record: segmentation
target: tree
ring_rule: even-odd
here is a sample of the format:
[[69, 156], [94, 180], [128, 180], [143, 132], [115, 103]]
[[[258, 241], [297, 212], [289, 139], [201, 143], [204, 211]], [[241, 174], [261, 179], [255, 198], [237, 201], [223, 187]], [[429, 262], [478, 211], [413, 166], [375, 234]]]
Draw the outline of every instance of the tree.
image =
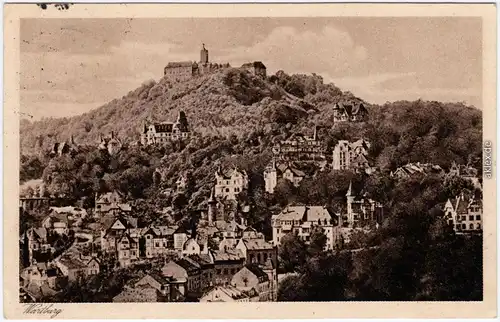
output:
[[289, 233], [283, 237], [280, 244], [279, 251], [280, 262], [283, 266], [284, 272], [289, 272], [300, 271], [306, 260], [306, 256], [307, 252], [305, 242], [296, 235], [292, 233]]
[[320, 253], [324, 251], [327, 243], [327, 238], [322, 228], [320, 227], [315, 227], [311, 233], [310, 238], [310, 243], [308, 247], [308, 251], [311, 256], [315, 256]]

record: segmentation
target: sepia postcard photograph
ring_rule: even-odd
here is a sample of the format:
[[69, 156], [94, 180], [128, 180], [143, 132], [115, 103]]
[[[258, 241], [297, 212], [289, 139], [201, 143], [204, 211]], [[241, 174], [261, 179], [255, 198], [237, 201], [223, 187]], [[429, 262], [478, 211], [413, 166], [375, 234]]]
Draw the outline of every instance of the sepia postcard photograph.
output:
[[49, 4], [5, 4], [4, 27], [4, 316], [19, 319], [130, 318], [180, 318], [495, 317], [497, 313], [496, 152], [496, 11], [494, 4], [469, 5], [337, 4]]

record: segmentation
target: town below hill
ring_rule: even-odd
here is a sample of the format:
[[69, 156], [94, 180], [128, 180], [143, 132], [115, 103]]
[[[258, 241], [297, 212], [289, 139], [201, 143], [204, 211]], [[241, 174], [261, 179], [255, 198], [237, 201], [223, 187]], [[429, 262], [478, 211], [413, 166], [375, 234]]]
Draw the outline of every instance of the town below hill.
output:
[[209, 63], [207, 50], [203, 45], [199, 62], [172, 62], [166, 65], [162, 80], [147, 83], [123, 97], [81, 116], [21, 124], [20, 215], [20, 244], [22, 301], [114, 302], [233, 301], [430, 300], [482, 300], [482, 185], [481, 156], [482, 116], [479, 110], [456, 103], [409, 101], [372, 105], [322, 80], [318, 75], [288, 75], [281, 71], [268, 76], [263, 62], [254, 62], [235, 68], [225, 64]]

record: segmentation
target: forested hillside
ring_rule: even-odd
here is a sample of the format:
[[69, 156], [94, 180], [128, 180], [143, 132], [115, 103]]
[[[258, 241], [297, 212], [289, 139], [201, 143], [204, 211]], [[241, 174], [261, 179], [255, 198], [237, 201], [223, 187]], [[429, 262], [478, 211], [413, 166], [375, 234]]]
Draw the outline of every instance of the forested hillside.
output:
[[[327, 84], [317, 75], [287, 75], [283, 71], [262, 80], [238, 69], [229, 69], [180, 83], [171, 83], [165, 79], [149, 82], [125, 96], [81, 116], [59, 119], [46, 119], [35, 123], [21, 122], [21, 183], [41, 177], [46, 185], [46, 193], [64, 197], [70, 205], [79, 200], [84, 208], [93, 208], [95, 194], [116, 189], [129, 196], [141, 224], [177, 222], [189, 226], [197, 221], [198, 209], [204, 206], [214, 183], [214, 173], [218, 167], [236, 166], [249, 174], [250, 188], [239, 196], [241, 203], [252, 206], [247, 223], [271, 238], [270, 216], [292, 202], [327, 206], [336, 213], [342, 211], [349, 182], [360, 192], [382, 203], [387, 209], [383, 226], [371, 235], [354, 238], [353, 245], [374, 246], [358, 254], [306, 254], [305, 246], [300, 244], [293, 249], [295, 262], [287, 266], [300, 274], [283, 283], [280, 292], [280, 300], [348, 300], [481, 299], [481, 242], [475, 239], [464, 246], [463, 238], [454, 237], [442, 221], [442, 204], [464, 189], [475, 190], [470, 183], [460, 178], [419, 177], [398, 181], [392, 180], [387, 173], [409, 162], [437, 163], [447, 170], [453, 161], [481, 168], [482, 115], [480, 110], [460, 104], [419, 101], [402, 101], [378, 105], [371, 105], [331, 84]], [[271, 148], [275, 142], [295, 132], [312, 135], [314, 126], [319, 126], [318, 136], [330, 153], [338, 140], [366, 139], [372, 143], [369, 153], [370, 162], [380, 170], [372, 177], [345, 171], [324, 171], [303, 180], [298, 188], [281, 179], [273, 196], [264, 192], [263, 172], [272, 157]], [[174, 141], [160, 147], [136, 145], [144, 121], [174, 121], [180, 109], [185, 112], [194, 133], [188, 142]], [[333, 124], [333, 107], [336, 102], [364, 102], [370, 116], [368, 122]], [[109, 134], [112, 130], [127, 145], [117, 154], [112, 156], [96, 147], [99, 134]], [[48, 152], [52, 143], [69, 139], [72, 134], [79, 147], [77, 154], [49, 157]], [[175, 192], [176, 182], [182, 173], [188, 177], [187, 189], [182, 193]], [[449, 249], [455, 249], [457, 255], [443, 263], [439, 261]], [[163, 181], [153, 175], [156, 169], [162, 170]], [[442, 280], [449, 284], [447, 289], [440, 286]], [[456, 269], [457, 263], [464, 263], [463, 269]]]
[[[76, 144], [96, 146], [100, 134], [106, 135], [113, 131], [122, 142], [133, 143], [138, 141], [143, 122], [174, 120], [179, 110], [185, 111], [191, 127], [198, 137], [215, 137], [208, 140], [207, 146], [203, 146], [204, 140], [193, 140], [184, 151], [179, 151], [181, 159], [194, 159], [194, 166], [199, 166], [199, 155], [214, 155], [203, 151], [226, 150], [226, 154], [268, 153], [273, 142], [295, 132], [302, 132], [311, 136], [314, 126], [320, 126], [319, 136], [329, 150], [341, 139], [352, 140], [365, 137], [373, 144], [370, 153], [374, 166], [384, 170], [393, 170], [397, 167], [408, 162], [428, 162], [438, 164], [446, 168], [454, 161], [461, 164], [470, 163], [480, 169], [482, 126], [482, 116], [479, 110], [459, 104], [419, 101], [401, 101], [379, 105], [368, 105], [369, 121], [364, 123], [333, 124], [333, 107], [335, 102], [363, 102], [348, 92], [343, 92], [333, 84], [324, 84], [322, 78], [316, 75], [288, 75], [281, 71], [264, 80], [237, 69], [230, 69], [179, 83], [172, 83], [165, 79], [149, 82], [120, 99], [116, 99], [101, 107], [88, 113], [70, 118], [48, 119], [32, 123], [24, 120], [21, 124], [21, 147], [23, 155], [46, 154], [54, 143], [68, 140], [73, 134]], [[44, 166], [43, 161], [24, 156], [21, 163], [31, 165], [22, 169], [21, 180], [38, 179]], [[174, 165], [178, 157], [170, 153], [164, 158], [173, 158]], [[175, 170], [184, 170], [185, 166], [179, 165]], [[216, 146], [220, 140], [223, 147]]]

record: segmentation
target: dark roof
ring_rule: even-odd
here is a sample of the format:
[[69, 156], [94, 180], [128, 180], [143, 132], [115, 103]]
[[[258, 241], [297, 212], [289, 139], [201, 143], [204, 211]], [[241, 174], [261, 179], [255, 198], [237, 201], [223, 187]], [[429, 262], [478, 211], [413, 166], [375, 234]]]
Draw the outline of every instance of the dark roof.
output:
[[148, 275], [152, 278], [159, 283], [163, 285], [168, 284], [170, 279], [161, 275], [160, 273], [152, 272], [151, 271]]
[[367, 112], [367, 110], [366, 109], [362, 103], [355, 105], [357, 104], [342, 103], [338, 103], [334, 106], [334, 110], [342, 110], [347, 114], [350, 116], [355, 115], [361, 112]]
[[260, 279], [261, 278], [266, 278], [267, 280], [269, 279], [268, 274], [265, 273], [260, 267], [255, 264], [249, 264], [245, 266], [245, 267]]
[[191, 67], [196, 64], [192, 63], [194, 62], [188, 61], [185, 61], [181, 62], [169, 62], [166, 67], [167, 68], [185, 67]]
[[190, 261], [186, 259], [182, 258], [184, 259], [180, 259], [175, 262], [176, 263], [180, 266], [185, 269], [188, 275], [192, 275], [197, 273], [199, 269]]
[[199, 265], [201, 267], [209, 266], [212, 265], [212, 264], [209, 259], [204, 256], [205, 258], [202, 257], [198, 255], [194, 254], [195, 255], [189, 255], [187, 258], [193, 261]]
[[278, 165], [277, 168], [280, 172], [280, 173], [284, 173], [288, 169], [296, 176], [300, 177], [304, 177], [305, 175], [305, 173], [301, 170], [297, 168], [292, 165], [286, 163], [282, 163]]

